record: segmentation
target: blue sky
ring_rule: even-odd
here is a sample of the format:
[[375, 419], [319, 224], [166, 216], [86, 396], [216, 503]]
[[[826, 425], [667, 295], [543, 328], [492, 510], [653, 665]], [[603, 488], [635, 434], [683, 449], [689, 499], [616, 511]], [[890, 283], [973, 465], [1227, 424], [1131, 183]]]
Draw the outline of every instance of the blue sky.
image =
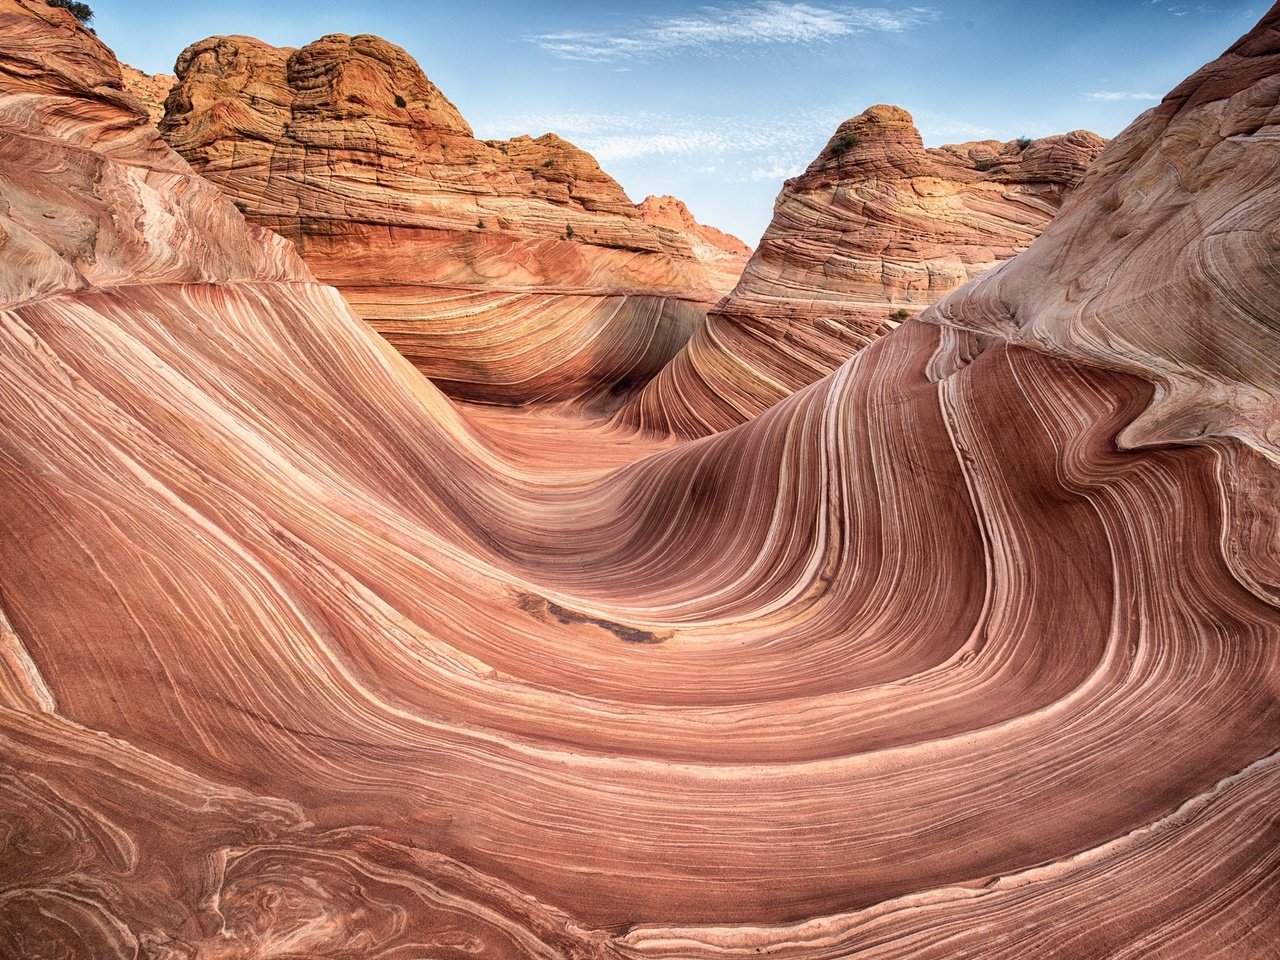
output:
[[1039, 136], [1082, 127], [1111, 137], [1184, 77], [1245, 33], [1268, 8], [1264, 2], [1141, 0], [1054, 2], [1032, 0], [912, 0], [907, 5], [778, 0], [730, 3], [653, 0], [646, 3], [394, 0], [222, 0], [184, 4], [143, 0], [91, 0], [99, 34], [123, 60], [149, 72], [168, 71], [185, 45], [213, 34], [246, 33], [278, 45], [300, 46], [328, 32], [377, 33], [407, 49], [468, 118], [480, 138], [555, 131], [592, 152], [636, 201], [650, 193], [671, 193], [685, 200], [698, 218], [755, 243], [768, 221], [782, 180], [804, 169], [840, 121], [876, 103], [895, 103], [911, 111], [928, 145], [992, 137]]

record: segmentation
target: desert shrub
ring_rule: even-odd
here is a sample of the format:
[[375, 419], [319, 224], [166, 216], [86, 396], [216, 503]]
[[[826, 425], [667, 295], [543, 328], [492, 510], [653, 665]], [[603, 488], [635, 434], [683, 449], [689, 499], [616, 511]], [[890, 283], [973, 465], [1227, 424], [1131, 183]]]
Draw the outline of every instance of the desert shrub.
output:
[[1019, 151], [1024, 151], [1030, 146], [1033, 141], [1030, 137], [1022, 136], [1014, 140]]
[[571, 239], [574, 237], [575, 233], [574, 229], [571, 224], [566, 224], [564, 236], [565, 239]]
[[407, 102], [403, 96], [399, 94], [396, 94], [394, 100], [396, 106], [403, 109], [407, 107]]
[[87, 4], [76, 0], [46, 0], [47, 4], [52, 7], [67, 10], [82, 23], [89, 23], [94, 17], [93, 11]]
[[911, 317], [910, 311], [904, 308], [899, 308], [889, 314], [888, 319], [893, 322], [898, 323], [904, 322]]
[[830, 151], [833, 156], [838, 156], [842, 155], [858, 145], [860, 141], [856, 134], [849, 133], [845, 133], [835, 139], [830, 146]]
[[1000, 173], [1005, 171], [994, 158], [983, 158], [975, 161], [973, 164], [974, 169], [980, 172]]

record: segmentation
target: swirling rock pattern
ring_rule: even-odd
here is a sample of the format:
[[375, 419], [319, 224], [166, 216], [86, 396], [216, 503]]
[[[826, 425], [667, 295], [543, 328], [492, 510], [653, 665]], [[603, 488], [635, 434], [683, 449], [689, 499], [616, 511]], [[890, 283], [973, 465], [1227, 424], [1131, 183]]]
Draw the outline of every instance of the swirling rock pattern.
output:
[[626, 423], [689, 437], [717, 432], [752, 418], [796, 390], [827, 375], [856, 352], [916, 312], [1026, 247], [1041, 233], [1105, 142], [1085, 130], [1031, 141], [983, 141], [926, 150], [909, 114], [896, 106], [878, 105], [843, 123], [804, 174], [786, 183], [775, 205], [774, 217], [732, 295], [714, 309], [688, 345], [621, 415]]
[[572, 400], [608, 409], [652, 377], [692, 335], [710, 306], [733, 285], [724, 256], [692, 226], [687, 230], [653, 227], [590, 155], [553, 134], [488, 142], [477, 140], [459, 112], [403, 50], [377, 37], [331, 35], [298, 50], [276, 48], [248, 37], [216, 37], [191, 45], [177, 60], [178, 81], [161, 128], [165, 139], [201, 173], [220, 186], [251, 219], [292, 240], [320, 280], [337, 285], [355, 310], [448, 393], [471, 400], [514, 404]]
[[0, 809], [0, 923], [9, 955], [39, 957], [875, 957], [1266, 958], [1280, 941], [1280, 467], [1276, 226], [1280, 202], [1280, 10], [1121, 135], [1033, 248], [872, 343], [836, 371], [738, 429], [682, 445], [535, 414], [524, 437], [511, 410], [465, 415], [306, 271], [287, 245], [252, 226], [158, 141], [107, 51], [68, 17], [33, 0], [0, 0], [0, 179], [5, 271], [0, 278]]

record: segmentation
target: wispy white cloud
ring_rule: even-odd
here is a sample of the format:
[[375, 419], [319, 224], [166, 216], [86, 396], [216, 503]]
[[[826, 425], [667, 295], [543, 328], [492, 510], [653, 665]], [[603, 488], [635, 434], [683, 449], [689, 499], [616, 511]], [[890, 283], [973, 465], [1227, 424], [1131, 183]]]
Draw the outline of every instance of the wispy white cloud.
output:
[[1158, 101], [1162, 99], [1160, 95], [1145, 92], [1129, 91], [1113, 91], [1104, 90], [1100, 91], [1092, 91], [1081, 93], [1084, 98], [1092, 102], [1144, 101]]
[[[857, 112], [831, 105], [779, 115], [745, 116], [683, 116], [647, 111], [631, 113], [572, 111], [501, 116], [476, 123], [486, 137], [507, 137], [525, 133], [557, 132], [592, 154], [608, 170], [627, 164], [653, 161], [696, 165], [699, 172], [715, 171], [725, 179], [744, 182], [781, 181], [802, 173], [842, 121]], [[952, 142], [995, 137], [991, 129], [951, 117], [926, 111], [916, 117], [926, 142]]]
[[[1168, 0], [1149, 0], [1152, 4], [1159, 5], [1168, 13], [1177, 17], [1187, 16], [1191, 11], [1185, 4], [1168, 2]], [[1220, 12], [1218, 8], [1203, 2], [1195, 8], [1195, 12], [1208, 15]]]
[[918, 129], [926, 143], [934, 143], [939, 141], [952, 142], [958, 139], [969, 140], [989, 139], [997, 136], [992, 128], [961, 120], [951, 119], [926, 112], [922, 112], [915, 117]]
[[621, 114], [573, 111], [500, 117], [482, 125], [486, 136], [504, 137], [526, 132], [555, 131], [592, 153], [607, 170], [614, 165], [653, 160], [697, 162], [699, 169], [714, 168], [724, 178], [743, 181], [780, 180], [802, 172], [846, 115], [845, 111], [832, 107], [797, 111], [785, 116], [736, 117], [730, 116], [689, 117], [649, 112]]
[[903, 32], [938, 18], [938, 10], [928, 7], [889, 8], [842, 5], [825, 5], [779, 0], [759, 0], [746, 6], [706, 7], [698, 14], [643, 20], [629, 29], [612, 32], [565, 32], [541, 34], [524, 38], [561, 59], [605, 62], [619, 59], [656, 57], [696, 49], [768, 44], [815, 44], [869, 32]]
[[740, 179], [750, 182], [771, 181], [782, 181], [797, 176], [805, 170], [806, 165], [801, 163], [793, 163], [758, 166], [742, 173]]

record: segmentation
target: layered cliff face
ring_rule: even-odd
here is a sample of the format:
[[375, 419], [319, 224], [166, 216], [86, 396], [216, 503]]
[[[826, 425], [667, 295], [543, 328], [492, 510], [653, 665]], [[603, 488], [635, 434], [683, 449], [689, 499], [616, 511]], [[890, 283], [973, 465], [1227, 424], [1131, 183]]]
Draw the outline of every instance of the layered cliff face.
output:
[[401, 49], [376, 37], [333, 35], [297, 50], [275, 48], [246, 37], [215, 37], [188, 47], [177, 62], [178, 83], [161, 129], [167, 141], [254, 220], [291, 239], [319, 278], [336, 285], [360, 315], [447, 392], [466, 399], [505, 403], [571, 400], [607, 408], [654, 375], [691, 335], [719, 293], [684, 233], [650, 227], [622, 190], [589, 155], [555, 135], [499, 141], [478, 141], [456, 108]]
[[805, 174], [787, 182], [776, 203], [773, 220], [729, 299], [716, 307], [690, 343], [621, 416], [626, 422], [690, 437], [718, 431], [754, 417], [788, 394], [827, 375], [857, 351], [927, 305], [1028, 246], [1040, 234], [1105, 142], [1085, 130], [1032, 141], [985, 141], [926, 150], [909, 114], [898, 107], [879, 105], [842, 124]]
[[540, 459], [476, 426], [309, 274], [287, 245], [250, 224], [158, 141], [106, 50], [68, 17], [33, 0], [0, 0], [0, 229], [0, 530], [1, 928], [15, 957], [439, 956], [669, 958], [1267, 958], [1280, 940], [1280, 495], [1280, 274], [1275, 269], [1280, 208], [1280, 10], [1119, 137], [1034, 247], [878, 339], [837, 371], [736, 430], [615, 464], [600, 462], [587, 427], [544, 432]]

